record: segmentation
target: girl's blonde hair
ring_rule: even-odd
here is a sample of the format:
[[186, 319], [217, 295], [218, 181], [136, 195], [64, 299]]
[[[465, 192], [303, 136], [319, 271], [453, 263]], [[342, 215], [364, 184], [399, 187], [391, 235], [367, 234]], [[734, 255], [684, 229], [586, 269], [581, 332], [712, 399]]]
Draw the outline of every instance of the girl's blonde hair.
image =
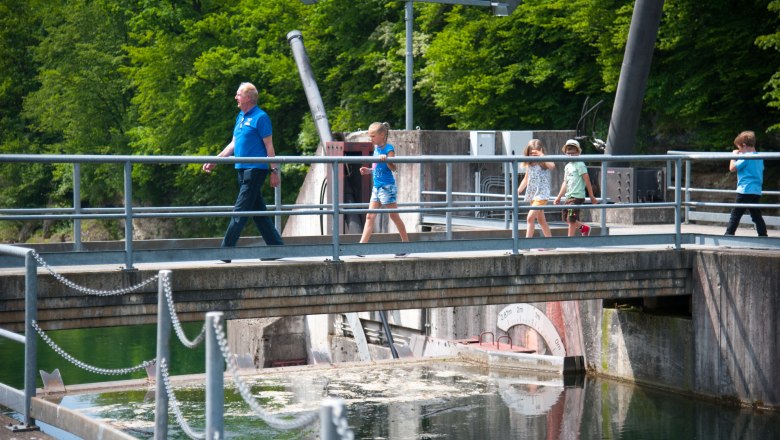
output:
[[390, 127], [389, 123], [385, 122], [375, 122], [369, 125], [368, 131], [372, 132], [382, 133], [384, 136], [384, 143], [386, 143], [388, 138]]
[[[544, 144], [541, 140], [537, 139], [531, 139], [528, 143], [524, 150], [523, 155], [526, 156], [530, 156], [530, 150], [544, 150]], [[528, 167], [529, 163], [524, 161], [521, 165], [524, 167]]]

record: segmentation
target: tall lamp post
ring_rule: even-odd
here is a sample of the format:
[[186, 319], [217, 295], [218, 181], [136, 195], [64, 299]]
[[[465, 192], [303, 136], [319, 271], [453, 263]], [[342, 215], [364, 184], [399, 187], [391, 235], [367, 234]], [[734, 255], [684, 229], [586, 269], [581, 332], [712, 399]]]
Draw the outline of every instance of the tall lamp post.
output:
[[[459, 5], [474, 6], [491, 7], [495, 16], [506, 16], [512, 13], [519, 4], [521, 0], [508, 0], [500, 2], [485, 0], [406, 0], [405, 5], [406, 50], [405, 48], [406, 68], [405, 76], [406, 98], [406, 121], [405, 130], [413, 130], [413, 43], [412, 39], [413, 29], [413, 3], [435, 3]], [[316, 4], [318, 0], [300, 0], [305, 4]]]

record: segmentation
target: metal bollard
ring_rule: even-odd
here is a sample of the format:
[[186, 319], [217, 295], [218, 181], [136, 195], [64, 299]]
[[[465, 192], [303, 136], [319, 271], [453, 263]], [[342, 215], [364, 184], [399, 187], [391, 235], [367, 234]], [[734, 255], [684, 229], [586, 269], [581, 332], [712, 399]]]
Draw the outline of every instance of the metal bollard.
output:
[[155, 393], [155, 421], [154, 440], [161, 440], [167, 439], [168, 419], [168, 409], [169, 397], [165, 388], [162, 370], [160, 366], [163, 359], [170, 365], [170, 339], [172, 323], [171, 315], [166, 298], [165, 285], [165, 279], [170, 280], [172, 286], [172, 271], [168, 270], [162, 270], [158, 272], [158, 298], [157, 331], [156, 372], [155, 378], [156, 384]]
[[334, 413], [336, 413], [338, 408], [343, 408], [343, 402], [337, 399], [331, 399], [323, 399], [320, 410], [320, 440], [334, 440], [341, 439], [341, 437], [334, 422]]
[[224, 438], [224, 367], [223, 356], [218, 343], [214, 326], [215, 320], [221, 320], [223, 312], [208, 312], [206, 315], [206, 360], [205, 364], [206, 376], [206, 430], [205, 434], [207, 440]]

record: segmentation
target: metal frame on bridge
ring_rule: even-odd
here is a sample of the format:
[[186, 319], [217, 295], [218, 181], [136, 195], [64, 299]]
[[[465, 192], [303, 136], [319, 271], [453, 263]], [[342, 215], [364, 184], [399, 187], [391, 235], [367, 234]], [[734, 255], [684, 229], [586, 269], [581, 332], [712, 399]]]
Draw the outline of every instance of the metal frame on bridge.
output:
[[[126, 270], [133, 270], [136, 262], [162, 262], [249, 258], [325, 256], [336, 262], [344, 255], [383, 253], [415, 253], [508, 249], [515, 254], [537, 244], [532, 240], [521, 239], [518, 230], [520, 214], [527, 211], [528, 205], [521, 202], [516, 192], [511, 190], [496, 202], [481, 201], [470, 206], [456, 201], [452, 189], [452, 165], [458, 163], [489, 162], [510, 164], [512, 188], [517, 188], [519, 179], [518, 163], [539, 161], [568, 162], [570, 157], [558, 155], [541, 158], [518, 156], [413, 156], [395, 157], [387, 160], [397, 163], [446, 164], [446, 188], [440, 193], [444, 201], [423, 202], [422, 190], [418, 202], [400, 204], [398, 209], [367, 209], [365, 204], [339, 204], [339, 182], [335, 181], [331, 188], [333, 204], [281, 205], [281, 187], [276, 188], [274, 205], [266, 212], [233, 212], [231, 206], [198, 206], [164, 207], [134, 206], [132, 190], [132, 165], [223, 163], [267, 163], [326, 164], [337, 175], [338, 167], [348, 164], [374, 162], [379, 160], [371, 157], [321, 156], [258, 158], [231, 158], [162, 156], [31, 155], [0, 155], [0, 162], [25, 163], [73, 163], [73, 208], [24, 208], [0, 209], [0, 221], [49, 220], [65, 220], [74, 222], [74, 241], [72, 246], [48, 252], [41, 250], [52, 265], [123, 264]], [[369, 212], [384, 213], [415, 213], [444, 216], [445, 233], [422, 242], [353, 244], [339, 230], [340, 221], [332, 221], [329, 242], [276, 247], [272, 251], [265, 246], [254, 247], [220, 248], [208, 241], [187, 239], [167, 240], [153, 248], [133, 239], [133, 220], [145, 218], [191, 218], [269, 215], [275, 217], [278, 229], [282, 215], [325, 215], [337, 219], [344, 214], [364, 214]], [[690, 163], [696, 161], [723, 161], [740, 157], [729, 153], [695, 153], [673, 152], [666, 155], [613, 156], [607, 155], [581, 155], [577, 161], [601, 163], [601, 188], [606, 188], [608, 164], [612, 161], [644, 163], [662, 162], [675, 172], [667, 174], [667, 186], [674, 194], [673, 202], [613, 203], [603, 197], [598, 205], [580, 205], [580, 209], [599, 209], [601, 237], [591, 237], [586, 246], [660, 245], [670, 244], [679, 250], [683, 244], [694, 244], [693, 238], [682, 235], [681, 226], [690, 207], [733, 207], [737, 204], [692, 202], [689, 196], [696, 188], [690, 188]], [[85, 163], [124, 164], [124, 208], [81, 208], [80, 165]], [[652, 234], [628, 238], [607, 236], [606, 209], [651, 209], [674, 208], [674, 234]], [[482, 210], [503, 211], [507, 214], [504, 228], [511, 230], [511, 237], [493, 240], [453, 240], [453, 219], [456, 212], [477, 212]], [[82, 243], [80, 222], [85, 219], [123, 219], [125, 232], [124, 248], [98, 248]], [[761, 243], [741, 237], [698, 238], [698, 240], [726, 245], [756, 245]], [[553, 238], [545, 240], [545, 247], [565, 248], [582, 246], [587, 243], [578, 238]], [[779, 160], [780, 153], [757, 153], [751, 159]], [[779, 209], [780, 203], [739, 206]], [[0, 257], [0, 267], [11, 267], [17, 263]], [[558, 206], [548, 205], [534, 209], [559, 210]], [[764, 191], [769, 195], [778, 195], [779, 191]], [[685, 183], [683, 187], [683, 166], [685, 166]]]

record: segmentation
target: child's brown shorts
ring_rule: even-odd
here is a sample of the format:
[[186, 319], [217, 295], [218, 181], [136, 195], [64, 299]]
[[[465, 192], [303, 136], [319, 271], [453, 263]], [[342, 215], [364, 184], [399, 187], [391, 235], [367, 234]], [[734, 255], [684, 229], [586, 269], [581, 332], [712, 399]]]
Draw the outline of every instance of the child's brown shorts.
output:
[[[571, 208], [567, 208], [562, 210], [562, 220], [568, 223], [574, 223], [580, 220], [580, 209]], [[565, 204], [566, 205], [580, 205], [584, 204], [585, 200], [584, 198], [567, 198]]]

